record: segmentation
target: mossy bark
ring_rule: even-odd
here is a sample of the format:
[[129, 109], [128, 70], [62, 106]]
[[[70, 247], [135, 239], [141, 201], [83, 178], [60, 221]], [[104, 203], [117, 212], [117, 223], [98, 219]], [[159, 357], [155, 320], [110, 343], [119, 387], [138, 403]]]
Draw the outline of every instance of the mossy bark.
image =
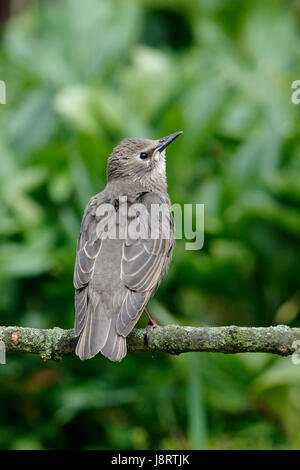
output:
[[[194, 327], [171, 325], [153, 329], [147, 346], [145, 342], [145, 329], [134, 329], [127, 338], [128, 352], [132, 353], [141, 352], [148, 352], [152, 353], [163, 352], [174, 354], [179, 354], [185, 352], [199, 352], [203, 351], [225, 353], [260, 352], [271, 353], [284, 356], [291, 355], [300, 344], [300, 328], [292, 328], [281, 325], [273, 327], [263, 328], [229, 326], [223, 327]], [[0, 340], [5, 343], [6, 352], [17, 352], [37, 354], [44, 360], [60, 360], [63, 356], [74, 353], [77, 340], [73, 330], [64, 330], [59, 328], [47, 329], [41, 329], [17, 327], [0, 327]]]

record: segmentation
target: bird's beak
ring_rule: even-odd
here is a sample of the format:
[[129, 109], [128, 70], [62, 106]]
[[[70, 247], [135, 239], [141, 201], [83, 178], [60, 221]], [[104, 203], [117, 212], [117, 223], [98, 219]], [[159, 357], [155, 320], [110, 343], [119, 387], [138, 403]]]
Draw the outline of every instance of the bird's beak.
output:
[[179, 131], [162, 138], [159, 140], [159, 144], [157, 148], [158, 151], [161, 152], [173, 141], [180, 135], [184, 132], [181, 131]]

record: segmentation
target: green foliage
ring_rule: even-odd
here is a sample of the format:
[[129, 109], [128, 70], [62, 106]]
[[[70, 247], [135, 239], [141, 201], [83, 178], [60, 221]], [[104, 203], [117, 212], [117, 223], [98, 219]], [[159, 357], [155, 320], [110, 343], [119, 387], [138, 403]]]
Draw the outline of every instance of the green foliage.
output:
[[[287, 1], [246, 2], [145, 0], [126, 2], [119, 0], [64, 0], [56, 3], [38, 2], [8, 22], [3, 32], [0, 48], [1, 79], [7, 84], [7, 104], [0, 107], [0, 324], [9, 325], [71, 328], [74, 318], [72, 276], [76, 243], [83, 209], [91, 196], [104, 188], [107, 157], [114, 145], [127, 136], [157, 138], [181, 129], [185, 132], [168, 152], [168, 179], [172, 202], [205, 204], [205, 245], [201, 251], [184, 251], [184, 242], [178, 241], [170, 271], [152, 303], [159, 322], [198, 325], [236, 325], [267, 326], [280, 321], [299, 327], [300, 195], [299, 108], [291, 103], [291, 83], [299, 77], [299, 10]], [[18, 449], [85, 448], [101, 449], [190, 448], [230, 449], [299, 449], [300, 369], [289, 360], [262, 355], [187, 354], [183, 357], [132, 355], [116, 365], [101, 357], [82, 363], [75, 357], [66, 358], [59, 364], [43, 364], [37, 357], [10, 356], [0, 370], [0, 448]]]

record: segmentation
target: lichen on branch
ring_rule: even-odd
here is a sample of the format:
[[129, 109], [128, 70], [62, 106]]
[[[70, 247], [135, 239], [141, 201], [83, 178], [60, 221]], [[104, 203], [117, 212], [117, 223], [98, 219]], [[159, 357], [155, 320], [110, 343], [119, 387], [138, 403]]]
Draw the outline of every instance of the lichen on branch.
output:
[[[266, 328], [229, 326], [221, 327], [197, 327], [169, 325], [154, 329], [151, 333], [148, 346], [145, 342], [145, 329], [134, 329], [127, 338], [128, 353], [139, 353], [143, 352], [154, 353], [163, 352], [173, 354], [180, 354], [184, 352], [210, 352], [227, 353], [260, 352], [276, 354], [284, 356], [291, 355], [296, 349], [295, 343], [300, 340], [300, 328], [292, 328], [281, 325]], [[40, 355], [43, 360], [60, 360], [63, 356], [73, 354], [75, 350], [77, 339], [74, 335], [74, 329], [66, 330], [58, 328], [48, 329], [41, 329], [18, 327], [9, 327], [1, 326], [0, 331], [0, 340], [4, 342], [7, 352], [30, 353]]]

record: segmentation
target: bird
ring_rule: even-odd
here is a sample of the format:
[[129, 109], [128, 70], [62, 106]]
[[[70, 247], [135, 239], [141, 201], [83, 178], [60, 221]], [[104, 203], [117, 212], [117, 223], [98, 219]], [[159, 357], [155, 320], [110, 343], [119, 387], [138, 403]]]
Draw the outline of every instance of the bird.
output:
[[[147, 328], [146, 342], [149, 338], [152, 328], [159, 327], [146, 305], [156, 291], [168, 270], [175, 244], [174, 225], [170, 200], [167, 190], [166, 165], [166, 147], [183, 132], [179, 131], [157, 140], [134, 138], [126, 138], [115, 147], [108, 159], [107, 168], [107, 185], [103, 190], [91, 198], [84, 211], [77, 243], [73, 282], [75, 290], [75, 321], [74, 330], [77, 338], [76, 354], [82, 360], [89, 359], [100, 353], [112, 361], [121, 361], [127, 354], [126, 338], [132, 330], [144, 311], [150, 319]], [[149, 230], [136, 237], [129, 233], [129, 226], [136, 228], [142, 226], [144, 220], [139, 211], [133, 212], [135, 207], [144, 208], [148, 216], [155, 205], [166, 209], [159, 214], [159, 227], [155, 236]]]

